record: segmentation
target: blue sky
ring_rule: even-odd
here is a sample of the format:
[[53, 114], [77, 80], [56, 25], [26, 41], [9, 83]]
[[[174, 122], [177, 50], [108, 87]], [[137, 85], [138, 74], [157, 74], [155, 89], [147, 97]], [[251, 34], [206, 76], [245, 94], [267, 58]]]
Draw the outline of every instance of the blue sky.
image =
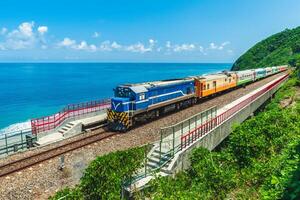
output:
[[300, 5], [299, 0], [193, 0], [186, 1], [182, 0], [112, 0], [108, 1], [96, 0], [75, 1], [67, 0], [28, 0], [24, 1], [14, 0], [0, 1], [0, 61], [5, 62], [10, 61], [14, 62], [31, 61], [54, 62], [58, 61], [103, 62], [232, 62], [255, 43], [272, 34], [288, 28], [293, 28], [300, 25]]

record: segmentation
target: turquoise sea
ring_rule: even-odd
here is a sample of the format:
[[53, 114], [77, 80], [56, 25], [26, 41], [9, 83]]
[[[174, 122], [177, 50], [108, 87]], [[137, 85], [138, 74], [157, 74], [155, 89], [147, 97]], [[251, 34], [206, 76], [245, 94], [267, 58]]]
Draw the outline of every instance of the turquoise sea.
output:
[[113, 89], [116, 85], [126, 83], [133, 83], [182, 77], [212, 73], [224, 70], [229, 70], [232, 64], [194, 63], [196, 64], [186, 63], [0, 63], [0, 129], [0, 133], [13, 130], [20, 128], [29, 127], [28, 120], [30, 119], [44, 116], [52, 114], [58, 111], [68, 104], [77, 103], [111, 97], [113, 94]]

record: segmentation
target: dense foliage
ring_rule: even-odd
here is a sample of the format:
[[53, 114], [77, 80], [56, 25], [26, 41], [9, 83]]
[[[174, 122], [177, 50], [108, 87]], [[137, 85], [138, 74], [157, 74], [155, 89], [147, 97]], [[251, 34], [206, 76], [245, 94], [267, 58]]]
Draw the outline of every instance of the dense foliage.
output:
[[272, 66], [289, 64], [292, 66], [300, 66], [300, 27], [293, 29], [287, 29], [281, 32], [271, 36], [264, 40], [258, 43], [250, 49], [237, 60], [232, 66], [232, 70], [239, 70], [255, 68]]
[[56, 195], [50, 199], [89, 199], [95, 199], [99, 200], [104, 199], [120, 199], [121, 195], [121, 184], [124, 179], [130, 176], [140, 167], [142, 162], [144, 158], [144, 148], [136, 148], [123, 151], [119, 151], [112, 153], [99, 157], [92, 161], [88, 167], [85, 171], [84, 175], [81, 179], [80, 184], [73, 188], [66, 188], [56, 193]]
[[152, 199], [190, 199], [278, 199], [282, 198], [289, 199], [300, 199], [300, 191], [299, 179], [300, 171], [300, 118], [299, 81], [294, 77], [285, 84], [276, 95], [270, 104], [265, 108], [265, 112], [262, 112], [236, 127], [229, 137], [223, 142], [218, 150], [211, 152], [202, 148], [195, 149], [191, 158], [191, 167], [190, 169], [175, 176], [175, 178], [167, 177], [161, 177], [152, 181], [151, 185], [144, 194]]

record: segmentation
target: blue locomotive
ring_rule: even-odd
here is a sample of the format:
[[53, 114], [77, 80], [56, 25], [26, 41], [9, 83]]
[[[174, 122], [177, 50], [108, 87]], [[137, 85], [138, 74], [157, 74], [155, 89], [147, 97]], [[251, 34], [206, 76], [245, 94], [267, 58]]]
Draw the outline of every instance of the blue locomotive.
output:
[[111, 101], [111, 108], [108, 112], [108, 119], [110, 130], [125, 131], [132, 126], [135, 122], [142, 121], [146, 121], [159, 116], [164, 113], [177, 108], [178, 109], [185, 105], [193, 103], [194, 94], [195, 94], [194, 80], [191, 78], [187, 78], [183, 79], [177, 79], [158, 81], [145, 83], [120, 85], [114, 89], [115, 94]]

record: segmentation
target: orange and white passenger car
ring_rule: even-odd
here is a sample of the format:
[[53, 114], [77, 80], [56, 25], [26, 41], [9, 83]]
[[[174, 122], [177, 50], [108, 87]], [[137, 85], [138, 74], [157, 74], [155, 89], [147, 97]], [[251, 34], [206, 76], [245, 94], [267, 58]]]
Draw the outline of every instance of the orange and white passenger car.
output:
[[236, 87], [237, 83], [237, 77], [235, 73], [230, 73], [222, 74], [224, 73], [220, 74], [216, 74], [208, 75], [204, 76], [194, 77], [195, 79], [196, 97], [200, 97], [198, 98], [209, 96], [216, 93]]

